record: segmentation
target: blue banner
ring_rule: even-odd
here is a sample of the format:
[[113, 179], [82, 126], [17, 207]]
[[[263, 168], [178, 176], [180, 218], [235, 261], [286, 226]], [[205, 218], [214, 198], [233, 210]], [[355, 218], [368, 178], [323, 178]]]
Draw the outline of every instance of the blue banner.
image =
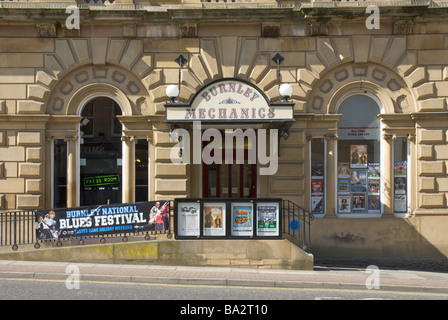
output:
[[109, 234], [142, 232], [153, 231], [164, 231], [169, 229], [170, 201], [154, 201], [152, 202], [144, 202], [109, 205], [102, 205], [61, 209], [39, 210], [36, 213], [36, 234], [38, 240], [91, 236]]

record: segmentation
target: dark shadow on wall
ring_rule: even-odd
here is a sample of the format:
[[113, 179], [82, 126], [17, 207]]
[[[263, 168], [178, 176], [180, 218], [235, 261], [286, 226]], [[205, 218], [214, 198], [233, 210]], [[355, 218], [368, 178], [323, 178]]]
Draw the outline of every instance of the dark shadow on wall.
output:
[[365, 267], [369, 265], [376, 265], [383, 268], [392, 268], [439, 271], [448, 271], [448, 235], [446, 228], [448, 217], [442, 216], [419, 216], [405, 219], [392, 217], [374, 218], [345, 218], [329, 217], [321, 219], [313, 219], [311, 227], [311, 252], [314, 256], [315, 265], [336, 266], [352, 266]]

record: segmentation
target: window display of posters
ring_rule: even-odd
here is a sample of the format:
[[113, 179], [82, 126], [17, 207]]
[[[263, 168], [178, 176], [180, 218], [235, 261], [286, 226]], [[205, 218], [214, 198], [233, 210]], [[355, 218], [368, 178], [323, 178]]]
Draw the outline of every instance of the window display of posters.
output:
[[279, 207], [278, 203], [257, 203], [257, 236], [279, 236], [279, 225], [278, 221], [279, 215]]
[[380, 193], [379, 192], [379, 179], [370, 179], [369, 177], [368, 182], [368, 192], [374, 194]]
[[349, 163], [340, 162], [342, 163], [338, 163], [338, 178], [350, 178], [350, 174]]
[[368, 178], [380, 178], [380, 167], [378, 163], [369, 163], [368, 166]]
[[397, 212], [401, 212], [406, 213], [407, 211], [407, 202], [406, 195], [404, 194], [395, 194], [394, 197], [394, 211]]
[[225, 203], [204, 203], [203, 210], [203, 236], [225, 236], [225, 229], [226, 231], [225, 225], [226, 207]]
[[407, 184], [406, 178], [404, 177], [395, 177], [394, 180], [394, 193], [397, 194], [406, 194]]
[[324, 208], [324, 204], [323, 201], [324, 197], [322, 196], [312, 196], [311, 199], [311, 212], [314, 213], [323, 213]]
[[368, 198], [368, 208], [367, 208], [369, 213], [379, 213], [381, 212], [379, 195], [369, 195]]
[[338, 194], [349, 194], [350, 192], [350, 179], [338, 179]]
[[395, 177], [399, 176], [401, 177], [405, 177], [407, 173], [407, 165], [406, 161], [394, 161], [394, 173]]
[[350, 196], [348, 195], [346, 196], [338, 196], [338, 212], [341, 213], [348, 213], [351, 211], [350, 208]]
[[352, 194], [352, 210], [355, 211], [364, 211], [366, 208], [365, 194]]
[[200, 204], [196, 202], [182, 202], [178, 204], [177, 211], [178, 231], [179, 236], [200, 236]]
[[351, 192], [366, 192], [367, 190], [367, 171], [365, 170], [351, 170], [350, 184], [351, 186]]
[[322, 195], [323, 193], [324, 184], [323, 181], [325, 180], [321, 179], [323, 178], [317, 179], [316, 178], [311, 180], [311, 184], [312, 190], [311, 190], [313, 195]]
[[350, 167], [353, 168], [367, 168], [367, 145], [351, 145], [350, 148]]
[[323, 163], [312, 163], [311, 168], [311, 174], [312, 178], [323, 178], [324, 172], [324, 168]]
[[231, 203], [232, 223], [232, 227], [231, 232], [232, 236], [249, 236], [253, 235], [253, 205], [250, 203]]

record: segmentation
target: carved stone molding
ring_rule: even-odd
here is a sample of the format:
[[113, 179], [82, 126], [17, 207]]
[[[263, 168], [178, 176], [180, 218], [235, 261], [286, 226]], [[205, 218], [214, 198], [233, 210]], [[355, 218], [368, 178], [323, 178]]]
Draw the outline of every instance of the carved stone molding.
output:
[[326, 140], [337, 140], [339, 139], [338, 134], [334, 133], [327, 133], [329, 134], [325, 134], [324, 136]]
[[125, 141], [132, 142], [135, 140], [135, 136], [121, 136], [121, 141]]
[[55, 24], [53, 23], [38, 23], [40, 24], [36, 24], [36, 26], [39, 37], [46, 38], [52, 37], [56, 37], [57, 35], [57, 29]]
[[74, 142], [78, 141], [78, 136], [76, 135], [67, 135], [64, 137], [64, 141], [74, 141]]

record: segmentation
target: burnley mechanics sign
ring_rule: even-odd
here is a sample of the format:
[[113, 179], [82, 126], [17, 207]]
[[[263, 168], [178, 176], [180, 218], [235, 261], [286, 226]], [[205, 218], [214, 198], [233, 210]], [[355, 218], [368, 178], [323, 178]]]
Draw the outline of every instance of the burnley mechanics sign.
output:
[[226, 79], [214, 82], [201, 89], [193, 98], [190, 103], [169, 103], [165, 105], [166, 109], [166, 118], [167, 122], [189, 122], [193, 121], [216, 122], [224, 122], [228, 121], [235, 122], [264, 122], [293, 120], [293, 104], [289, 103], [270, 103], [264, 94], [257, 88], [251, 84], [235, 79]]

